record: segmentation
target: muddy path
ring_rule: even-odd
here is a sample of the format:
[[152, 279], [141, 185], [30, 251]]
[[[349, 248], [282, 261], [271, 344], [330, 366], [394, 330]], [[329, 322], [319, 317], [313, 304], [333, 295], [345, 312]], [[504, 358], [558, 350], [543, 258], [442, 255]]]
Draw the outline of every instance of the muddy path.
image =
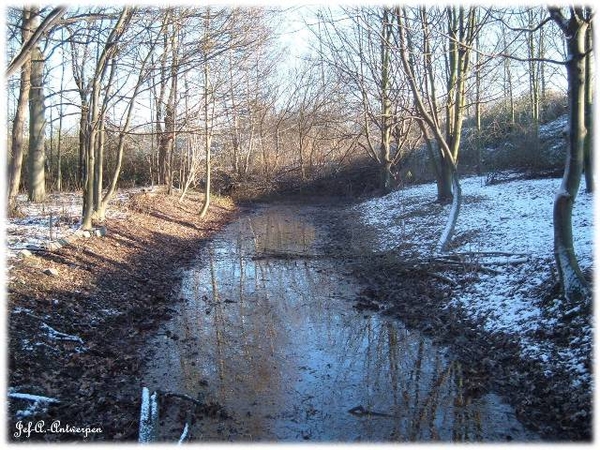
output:
[[157, 430], [157, 441], [178, 441], [187, 422], [186, 440], [196, 441], [375, 442], [419, 441], [537, 441], [540, 437], [518, 422], [514, 410], [492, 391], [481, 390], [475, 397], [467, 392], [469, 368], [454, 358], [451, 351], [394, 317], [382, 314], [368, 302], [361, 302], [367, 288], [356, 280], [344, 258], [345, 244], [332, 238], [330, 225], [323, 219], [328, 207], [272, 204], [255, 208], [218, 234], [199, 256], [197, 264], [185, 273], [176, 312], [149, 343], [143, 384], [159, 392], [160, 415]]

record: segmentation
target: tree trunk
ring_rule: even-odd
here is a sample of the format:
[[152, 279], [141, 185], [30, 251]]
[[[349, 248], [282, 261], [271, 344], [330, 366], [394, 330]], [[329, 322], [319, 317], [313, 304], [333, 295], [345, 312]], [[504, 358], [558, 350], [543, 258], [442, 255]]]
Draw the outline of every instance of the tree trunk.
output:
[[381, 186], [384, 192], [387, 193], [391, 192], [393, 188], [393, 184], [392, 182], [393, 178], [392, 171], [392, 162], [388, 160], [383, 162], [381, 169]]
[[203, 205], [200, 212], [200, 217], [203, 218], [205, 217], [208, 211], [210, 203], [211, 187], [211, 152], [210, 148], [211, 144], [208, 136], [206, 136], [205, 147], [206, 160], [205, 167], [206, 174], [205, 181], [205, 188]]
[[438, 190], [437, 201], [440, 203], [445, 204], [450, 203], [453, 199], [453, 174], [454, 170], [453, 168], [454, 164], [448, 157], [442, 154], [440, 159], [441, 165], [440, 175], [437, 180], [437, 192]]
[[[63, 50], [62, 55], [61, 73], [60, 92], [59, 103], [60, 101], [59, 112], [58, 137], [57, 146], [57, 184], [56, 188], [58, 192], [62, 192], [62, 137], [63, 115], [63, 105], [64, 99], [63, 95], [64, 91], [64, 79], [66, 60], [65, 53]], [[61, 39], [64, 39], [64, 33], [61, 32]]]
[[86, 168], [87, 148], [89, 136], [89, 103], [85, 92], [80, 92], [81, 100], [81, 115], [79, 123], [79, 138], [78, 171], [78, 180], [80, 187], [84, 186], [87, 175]]
[[437, 252], [440, 253], [446, 252], [449, 244], [450, 243], [459, 214], [462, 201], [462, 193], [456, 168], [452, 168], [451, 175], [451, 184], [453, 188], [452, 204], [450, 213], [447, 220], [446, 225], [438, 242], [437, 248]]
[[551, 13], [554, 19], [561, 27], [567, 36], [568, 53], [567, 70], [567, 75], [569, 87], [569, 131], [566, 164], [560, 189], [555, 198], [553, 217], [554, 221], [554, 252], [560, 280], [565, 297], [570, 304], [579, 305], [589, 300], [590, 294], [587, 283], [579, 267], [573, 247], [572, 224], [572, 211], [579, 188], [583, 166], [584, 144], [586, 132], [585, 119], [585, 39], [587, 24], [573, 9], [571, 19], [566, 21], [558, 9], [550, 8]]
[[[211, 155], [212, 133], [212, 126], [209, 126], [209, 72], [208, 61], [205, 59], [204, 64], [204, 110], [205, 128], [204, 126], [205, 138], [205, 170], [206, 174], [205, 183], [205, 193], [203, 205], [200, 212], [200, 217], [204, 218], [208, 211], [210, 203], [211, 187]], [[207, 18], [206, 28], [208, 29], [208, 20]]]
[[86, 176], [83, 186], [83, 201], [82, 224], [81, 228], [84, 230], [90, 230], [92, 227], [92, 220], [94, 208], [93, 207], [94, 198], [93, 194], [94, 188], [94, 177], [95, 173], [94, 169], [95, 165], [95, 154], [93, 142], [93, 132], [90, 136], [90, 141], [86, 148], [85, 162], [84, 165]]
[[[505, 99], [508, 99], [509, 111], [510, 117], [510, 121], [511, 125], [515, 125], [516, 121], [515, 112], [515, 104], [513, 90], [512, 79], [511, 62], [510, 58], [504, 58], [503, 67], [504, 83], [504, 89]], [[503, 28], [502, 34], [503, 48], [506, 49], [508, 48], [508, 44], [507, 39], [506, 32]]]
[[593, 63], [593, 26], [590, 22], [586, 35], [585, 78], [585, 126], [587, 131], [585, 136], [584, 145], [584, 158], [583, 162], [586, 187], [586, 191], [590, 193], [594, 191], [594, 165], [593, 161], [594, 145], [594, 117], [593, 113], [594, 87], [594, 80], [592, 67]]
[[[20, 87], [18, 101], [12, 129], [11, 156], [8, 177], [8, 204], [9, 210], [14, 208], [20, 185], [24, 153], [24, 141], [23, 137], [26, 113], [29, 97], [29, 92], [31, 84], [31, 61], [29, 58], [24, 64], [21, 69]], [[24, 6], [23, 11], [23, 27], [22, 34], [23, 42], [26, 42], [32, 34], [33, 10]]]
[[96, 150], [94, 172], [94, 181], [93, 198], [94, 210], [98, 210], [101, 202], [103, 185], [103, 168], [104, 152], [105, 140], [104, 117], [100, 118], [97, 133], [98, 137], [96, 145]]
[[32, 51], [31, 60], [31, 84], [29, 100], [30, 114], [30, 136], [28, 161], [29, 175], [28, 191], [29, 195], [29, 200], [33, 202], [41, 202], [45, 200], [45, 151], [44, 147], [45, 141], [45, 129], [46, 125], [43, 86], [44, 57], [39, 47], [37, 47]]
[[[157, 164], [157, 184], [165, 184], [166, 163], [167, 157], [168, 141], [169, 137], [162, 126], [163, 116], [163, 105], [166, 88], [166, 57], [168, 50], [168, 40], [166, 30], [166, 28], [162, 28], [165, 30], [164, 39], [164, 49], [161, 58], [160, 73], [159, 71], [160, 81], [160, 88], [158, 97], [156, 97], [156, 126], [157, 148], [158, 157]], [[168, 9], [165, 19], [165, 25], [172, 12]]]
[[383, 8], [381, 44], [381, 119], [381, 152], [380, 159], [382, 167], [382, 173], [381, 186], [384, 192], [389, 193], [392, 189], [392, 172], [391, 174], [392, 163], [390, 154], [391, 138], [392, 106], [389, 94], [390, 88], [390, 59], [392, 32], [392, 22], [388, 16], [389, 8]]
[[178, 30], [174, 25], [173, 35], [171, 43], [172, 47], [172, 55], [171, 82], [170, 93], [165, 118], [165, 130], [169, 137], [167, 144], [165, 175], [165, 182], [167, 186], [167, 194], [171, 196], [173, 185], [173, 158], [175, 149], [176, 135], [176, 101], [178, 85], [178, 60], [177, 62], [178, 43], [177, 36]]

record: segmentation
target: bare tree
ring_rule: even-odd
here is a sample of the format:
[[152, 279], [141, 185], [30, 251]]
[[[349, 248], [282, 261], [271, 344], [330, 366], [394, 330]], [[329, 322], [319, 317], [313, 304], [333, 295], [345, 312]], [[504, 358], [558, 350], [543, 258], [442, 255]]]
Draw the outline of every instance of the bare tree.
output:
[[[14, 59], [10, 62], [6, 71], [6, 76], [8, 77], [15, 73], [29, 58], [29, 53], [31, 53], [45, 33], [59, 20], [66, 11], [66, 7], [62, 6], [54, 9], [47, 15], [42, 23], [35, 26], [35, 30], [33, 33], [29, 34], [27, 39], [23, 41], [23, 45], [20, 51]], [[34, 8], [39, 15], [39, 8], [34, 7]]]
[[86, 147], [85, 170], [86, 178], [83, 191], [83, 197], [82, 230], [91, 229], [95, 210], [99, 207], [98, 203], [94, 203], [94, 192], [99, 190], [96, 164], [102, 164], [101, 160], [96, 160], [98, 140], [104, 113], [103, 102], [101, 95], [102, 83], [109, 67], [109, 62], [118, 50], [118, 42], [125, 31], [132, 17], [133, 8], [124, 6], [104, 45], [96, 65], [92, 81], [91, 98], [89, 110], [89, 120], [87, 124], [88, 129]]
[[549, 7], [549, 14], [563, 32], [567, 41], [568, 55], [566, 65], [569, 87], [569, 130], [566, 165], [560, 189], [555, 198], [553, 218], [554, 222], [554, 253], [564, 294], [567, 300], [574, 304], [587, 304], [590, 299], [589, 287], [579, 267], [573, 247], [572, 222], [572, 213], [579, 188], [583, 166], [586, 133], [591, 132], [586, 126], [586, 83], [591, 82], [586, 77], [586, 53], [592, 49], [587, 46], [587, 31], [591, 24], [593, 15], [591, 9], [586, 7], [569, 7], [569, 16], [565, 17], [563, 11], [557, 7]]
[[[21, 69], [20, 86], [17, 107], [12, 129], [11, 154], [8, 176], [8, 202], [9, 210], [14, 208], [19, 189], [21, 177], [24, 152], [23, 134], [29, 96], [31, 69], [31, 63], [30, 54], [28, 54], [28, 58], [24, 60]], [[24, 7], [22, 10], [22, 39], [25, 43], [32, 35], [35, 25], [35, 17], [38, 12], [35, 8]]]
[[[130, 129], [133, 114], [138, 97], [143, 86], [149, 77], [149, 65], [151, 58], [160, 38], [160, 33], [153, 34], [147, 29], [144, 35], [148, 35], [146, 46], [139, 46], [134, 62], [134, 71], [138, 71], [131, 95], [122, 99], [125, 104], [125, 119], [121, 129], [118, 132], [118, 139], [115, 164], [107, 190], [95, 206], [94, 216], [99, 220], [104, 220], [108, 205], [114, 196], [120, 176], [126, 140]], [[147, 20], [152, 21], [154, 17], [151, 14]], [[113, 54], [113, 59], [117, 56]]]
[[356, 8], [343, 8], [343, 14], [337, 16], [330, 10], [321, 10], [319, 14], [319, 26], [316, 32], [319, 39], [319, 56], [331, 69], [337, 78], [336, 90], [345, 96], [339, 95], [340, 101], [348, 104], [348, 109], [344, 110], [346, 123], [352, 119], [361, 130], [357, 142], [380, 167], [380, 188], [388, 192], [393, 188], [394, 172], [406, 154], [405, 149], [413, 135], [412, 128], [413, 118], [412, 103], [408, 95], [408, 87], [397, 60], [394, 32], [394, 15], [387, 7], [358, 7]]
[[[450, 241], [459, 213], [461, 202], [461, 191], [457, 169], [466, 96], [466, 82], [470, 69], [470, 56], [479, 27], [476, 21], [476, 8], [454, 6], [445, 8], [433, 18], [425, 7], [419, 7], [415, 12], [413, 20], [414, 26], [409, 25], [410, 16], [406, 7], [395, 7], [395, 13], [397, 21], [399, 49], [402, 65], [408, 80], [419, 116], [433, 136], [437, 145], [439, 163], [436, 170], [439, 201], [446, 202], [452, 199], [452, 206], [448, 220], [438, 244], [438, 251], [445, 251]], [[433, 19], [446, 21], [447, 31], [443, 36], [446, 41], [447, 52], [445, 54], [446, 67], [445, 120], [441, 119], [438, 92], [439, 87], [436, 81], [436, 69], [440, 65], [433, 60], [433, 34], [430, 23]], [[416, 50], [414, 34], [417, 28], [422, 30], [422, 53]], [[416, 67], [423, 67], [421, 78], [417, 74]], [[421, 55], [421, 61], [417, 61], [416, 53]]]

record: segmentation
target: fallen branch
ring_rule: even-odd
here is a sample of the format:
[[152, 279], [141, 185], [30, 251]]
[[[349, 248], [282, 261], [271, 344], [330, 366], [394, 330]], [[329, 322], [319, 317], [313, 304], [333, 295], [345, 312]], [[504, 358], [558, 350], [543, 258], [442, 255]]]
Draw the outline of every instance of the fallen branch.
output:
[[167, 396], [179, 398], [193, 403], [200, 407], [202, 407], [206, 406], [204, 402], [200, 399], [196, 399], [186, 394], [177, 393], [168, 391], [157, 390], [157, 393], [161, 395], [162, 396]]
[[359, 417], [368, 416], [392, 417], [397, 417], [397, 416], [390, 414], [379, 412], [371, 411], [366, 409], [361, 405], [359, 405], [347, 411], [351, 414]]
[[445, 282], [449, 284], [453, 287], [455, 287], [459, 284], [458, 283], [450, 278], [440, 274], [432, 272], [428, 272], [429, 275], [435, 278]]
[[8, 397], [18, 399], [25, 400], [33, 402], [56, 403], [60, 403], [60, 401], [54, 398], [43, 396], [31, 394], [14, 392], [9, 392]]
[[453, 253], [449, 255], [462, 256], [478, 256], [482, 257], [501, 256], [508, 256], [506, 257], [515, 256], [526, 257], [530, 255], [522, 253], [505, 252], [497, 251], [486, 251], [482, 252], [465, 252]]
[[186, 422], [185, 425], [184, 429], [179, 439], [178, 444], [179, 445], [183, 443], [187, 439], [189, 432], [189, 422]]
[[50, 404], [60, 403], [60, 401], [54, 398], [26, 393], [9, 392], [8, 397], [14, 399], [32, 402], [23, 410], [16, 411], [15, 415], [18, 420], [36, 415], [41, 413], [42, 414], [46, 412]]

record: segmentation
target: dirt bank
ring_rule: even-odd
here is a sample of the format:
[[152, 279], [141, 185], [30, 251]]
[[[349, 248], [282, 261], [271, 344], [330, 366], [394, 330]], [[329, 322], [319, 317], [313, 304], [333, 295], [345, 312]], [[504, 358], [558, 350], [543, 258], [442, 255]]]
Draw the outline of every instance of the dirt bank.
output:
[[[136, 195], [116, 206], [122, 212], [121, 219], [107, 221], [108, 234], [101, 238], [79, 239], [55, 252], [37, 252], [31, 257], [10, 260], [8, 275], [8, 387], [14, 392], [57, 398], [61, 403], [41, 404], [32, 415], [30, 400], [12, 399], [9, 408], [7, 431], [9, 440], [25, 441], [136, 440], [138, 431], [139, 400], [141, 389], [139, 373], [145, 343], [161, 323], [168, 318], [179, 287], [180, 271], [193, 261], [204, 242], [236, 216], [236, 207], [224, 198], [215, 200], [205, 221], [197, 217], [201, 199], [193, 194], [179, 204], [176, 197], [147, 192]], [[62, 427], [101, 428], [101, 432], [91, 432], [85, 439], [83, 431], [56, 433], [52, 432], [15, 435], [19, 418], [23, 424], [44, 420], [47, 429], [53, 421], [59, 420]], [[56, 269], [57, 275], [44, 275], [45, 269]]]

